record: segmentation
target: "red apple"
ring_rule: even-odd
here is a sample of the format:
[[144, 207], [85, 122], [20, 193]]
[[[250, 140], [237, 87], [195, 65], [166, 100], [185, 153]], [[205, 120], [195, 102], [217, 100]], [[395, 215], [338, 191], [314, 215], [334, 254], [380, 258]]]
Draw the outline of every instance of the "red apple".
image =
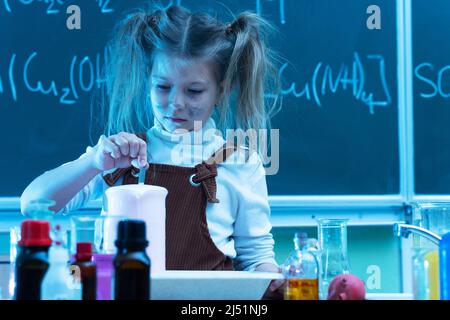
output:
[[328, 300], [365, 300], [365, 286], [364, 282], [357, 277], [353, 275], [349, 274], [343, 274], [335, 277], [330, 284], [328, 290]]

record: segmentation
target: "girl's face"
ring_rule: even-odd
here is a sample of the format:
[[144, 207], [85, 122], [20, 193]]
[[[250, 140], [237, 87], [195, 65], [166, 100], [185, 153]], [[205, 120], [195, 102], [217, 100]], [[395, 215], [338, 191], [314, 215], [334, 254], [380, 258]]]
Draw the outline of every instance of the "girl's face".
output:
[[[194, 130], [194, 121], [201, 121], [201, 127], [207, 121], [220, 97], [221, 90], [214, 76], [212, 64], [206, 60], [192, 59], [187, 60], [182, 58], [172, 56], [161, 53], [156, 53], [154, 59], [150, 77], [150, 95], [153, 113], [156, 121], [160, 123], [164, 129], [170, 132], [174, 132], [178, 129], [182, 129], [190, 131]], [[196, 126], [196, 130], [201, 128]]]

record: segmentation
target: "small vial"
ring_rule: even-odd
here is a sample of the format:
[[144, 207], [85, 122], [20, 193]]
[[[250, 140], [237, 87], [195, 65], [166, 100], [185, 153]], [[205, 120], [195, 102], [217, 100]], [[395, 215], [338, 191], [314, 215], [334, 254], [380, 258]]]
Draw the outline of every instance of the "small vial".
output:
[[80, 273], [82, 289], [82, 300], [96, 300], [97, 280], [97, 270], [96, 263], [92, 261], [92, 243], [86, 242], [78, 242], [77, 245], [76, 260], [73, 265], [78, 267]]

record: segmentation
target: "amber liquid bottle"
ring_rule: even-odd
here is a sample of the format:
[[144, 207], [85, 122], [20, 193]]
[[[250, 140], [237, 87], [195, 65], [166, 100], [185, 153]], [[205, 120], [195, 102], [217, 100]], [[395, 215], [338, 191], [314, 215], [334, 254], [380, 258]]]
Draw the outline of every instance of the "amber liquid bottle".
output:
[[150, 260], [145, 250], [148, 245], [146, 238], [146, 226], [144, 221], [136, 220], [128, 220], [119, 222], [116, 242], [117, 252], [114, 261], [114, 300], [150, 300], [150, 271], [151, 265]]
[[39, 220], [25, 220], [21, 226], [21, 239], [18, 244], [20, 249], [15, 264], [15, 280], [16, 284], [14, 296], [14, 300], [41, 300], [41, 285], [44, 277], [49, 267], [48, 254], [49, 248], [52, 242], [49, 236], [50, 225], [47, 221]]
[[82, 300], [96, 300], [97, 282], [97, 270], [95, 262], [92, 261], [92, 244], [88, 242], [81, 242], [77, 244], [76, 261], [72, 265], [79, 267], [79, 275], [81, 279], [82, 291]]
[[319, 300], [319, 264], [317, 259], [312, 250], [313, 248], [307, 245], [312, 242], [307, 241], [316, 239], [308, 239], [306, 233], [296, 233], [294, 238], [295, 250], [290, 255], [283, 266], [283, 273], [286, 279], [286, 285], [284, 293], [284, 300]]

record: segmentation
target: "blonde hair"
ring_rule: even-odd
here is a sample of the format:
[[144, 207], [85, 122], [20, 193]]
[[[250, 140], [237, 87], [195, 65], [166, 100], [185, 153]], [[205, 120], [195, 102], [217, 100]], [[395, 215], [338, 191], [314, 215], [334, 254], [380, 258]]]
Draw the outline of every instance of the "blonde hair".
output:
[[182, 7], [173, 5], [165, 9], [157, 9], [149, 13], [141, 9], [130, 14], [117, 25], [113, 31], [113, 37], [109, 45], [110, 51], [109, 62], [105, 67], [106, 86], [101, 105], [103, 112], [104, 133], [108, 136], [123, 131], [134, 133], [146, 131], [152, 124], [153, 115], [149, 96], [149, 80], [153, 57], [156, 51], [165, 52], [188, 58], [206, 58], [213, 62], [215, 75], [218, 84], [223, 81], [224, 87], [223, 97], [215, 110], [213, 117], [224, 136], [227, 129], [270, 129], [270, 119], [281, 107], [279, 76], [275, 63], [277, 55], [266, 46], [266, 37], [274, 28], [269, 22], [254, 13], [242, 12], [229, 23], [223, 23], [205, 13], [193, 13]]

